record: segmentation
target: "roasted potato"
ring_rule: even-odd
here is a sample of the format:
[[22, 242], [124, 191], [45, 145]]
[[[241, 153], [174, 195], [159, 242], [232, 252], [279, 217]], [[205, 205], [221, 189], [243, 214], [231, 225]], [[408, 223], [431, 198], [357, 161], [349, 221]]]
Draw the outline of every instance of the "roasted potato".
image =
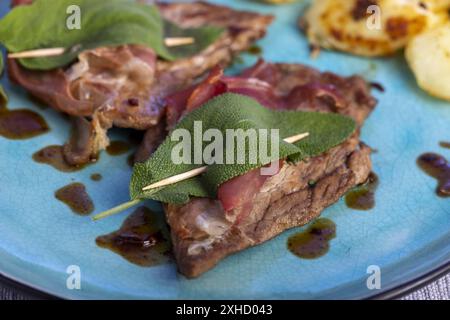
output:
[[314, 0], [303, 18], [302, 23], [306, 29], [306, 33], [312, 45], [330, 49], [335, 49], [363, 56], [382, 56], [389, 55], [406, 46], [409, 40], [416, 35], [445, 23], [448, 19], [448, 12], [444, 9], [450, 7], [450, 0], [344, 0]]
[[450, 101], [450, 22], [432, 30], [430, 30], [415, 37], [409, 42], [405, 51], [406, 58], [416, 77], [418, 83], [421, 88], [433, 95]]
[[450, 0], [426, 0], [422, 2], [427, 6], [427, 5], [433, 10], [449, 10], [450, 8]]

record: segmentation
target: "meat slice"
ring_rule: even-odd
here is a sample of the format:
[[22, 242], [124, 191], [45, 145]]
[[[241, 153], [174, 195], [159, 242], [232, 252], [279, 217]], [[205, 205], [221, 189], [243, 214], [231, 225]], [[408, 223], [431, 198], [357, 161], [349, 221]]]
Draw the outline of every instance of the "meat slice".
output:
[[[200, 2], [192, 3], [169, 3], [158, 4], [162, 17], [182, 27], [198, 27], [207, 25], [224, 27], [225, 32], [217, 41], [201, 52], [191, 57], [170, 62], [157, 59], [153, 49], [135, 45], [101, 48], [84, 52], [79, 57], [79, 61], [66, 69], [59, 69], [46, 72], [29, 70], [22, 67], [14, 60], [9, 61], [8, 68], [11, 79], [22, 86], [32, 94], [58, 110], [75, 117], [85, 117], [95, 122], [96, 136], [107, 137], [106, 131], [113, 126], [143, 130], [152, 130], [146, 136], [154, 140], [151, 133], [165, 117], [165, 96], [188, 87], [210, 69], [217, 65], [225, 66], [230, 63], [234, 55], [249, 48], [253, 42], [264, 36], [268, 26], [274, 17], [255, 13], [233, 10], [226, 7]], [[66, 155], [66, 159], [77, 162], [70, 164], [78, 165], [87, 158], [94, 158], [100, 149], [109, 143], [93, 143], [94, 139], [86, 139], [87, 142], [92, 141], [92, 145], [82, 148], [93, 152], [89, 157], [73, 157]], [[15, 1], [15, 5], [32, 3], [30, 1]]]
[[[334, 203], [351, 188], [364, 182], [371, 171], [370, 148], [359, 141], [359, 130], [344, 143], [321, 155], [296, 164], [285, 163], [278, 174], [268, 178], [253, 192], [245, 192], [251, 173], [248, 178], [237, 177], [245, 183], [236, 182], [231, 184], [235, 192], [231, 194], [233, 198], [223, 199], [227, 192], [222, 190], [222, 198], [218, 200], [199, 198], [194, 198], [187, 204], [180, 206], [169, 204], [165, 206], [167, 220], [170, 225], [175, 255], [180, 272], [190, 278], [198, 276], [213, 267], [228, 255], [268, 240], [289, 228], [304, 225], [321, 214], [322, 210]], [[278, 102], [278, 107], [300, 110], [312, 110], [324, 112], [336, 112], [353, 117], [360, 128], [367, 117], [376, 105], [376, 101], [370, 94], [369, 85], [360, 77], [343, 78], [331, 73], [321, 73], [306, 66], [290, 64], [270, 64], [260, 61], [256, 66], [244, 72], [241, 77], [250, 77], [250, 81], [261, 81], [271, 85]], [[244, 194], [247, 199], [234, 199], [236, 194]], [[218, 190], [225, 187], [226, 183]]]
[[64, 158], [67, 163], [79, 163], [83, 164], [95, 161], [98, 159], [92, 157], [96, 150], [106, 148], [108, 141], [107, 137], [103, 135], [104, 131], [100, 129], [97, 121], [89, 121], [82, 117], [72, 117], [72, 131], [71, 136], [63, 148], [63, 154]]

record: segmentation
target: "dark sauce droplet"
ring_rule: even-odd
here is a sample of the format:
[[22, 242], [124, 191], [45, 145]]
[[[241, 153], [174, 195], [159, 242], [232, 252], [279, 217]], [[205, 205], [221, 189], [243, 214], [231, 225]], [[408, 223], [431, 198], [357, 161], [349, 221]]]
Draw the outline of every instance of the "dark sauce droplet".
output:
[[169, 235], [162, 218], [145, 207], [140, 207], [133, 212], [124, 222], [120, 229], [109, 234], [97, 237], [96, 242], [98, 246], [109, 249], [118, 254], [130, 262], [143, 267], [149, 267], [165, 263], [171, 260], [171, 244], [169, 240]]
[[437, 195], [441, 197], [450, 197], [450, 165], [448, 161], [442, 156], [438, 154], [432, 153], [426, 153], [417, 158], [417, 163], [420, 168], [429, 175], [437, 179], [438, 183], [436, 190]]
[[62, 202], [69, 206], [74, 213], [81, 215], [89, 215], [94, 209], [94, 205], [91, 198], [87, 193], [84, 185], [80, 183], [74, 183], [64, 187], [60, 189], [55, 192], [55, 197]]
[[450, 142], [442, 141], [438, 144], [443, 148], [445, 148], [450, 149]]
[[58, 170], [62, 172], [75, 172], [81, 170], [86, 167], [86, 165], [74, 166], [67, 163], [64, 157], [63, 151], [63, 147], [58, 145], [52, 145], [44, 148], [34, 153], [32, 157], [34, 161], [40, 163], [49, 165]]
[[295, 255], [301, 258], [308, 259], [313, 259], [318, 258], [326, 254], [329, 250], [329, 242], [336, 237], [336, 226], [334, 222], [325, 218], [320, 218], [314, 222], [304, 231], [289, 237], [287, 244], [289, 250]]
[[247, 51], [247, 53], [254, 55], [260, 56], [260, 54], [261, 56], [263, 51], [262, 48], [256, 45], [254, 45], [250, 47]]
[[372, 88], [378, 90], [380, 92], [385, 92], [385, 89], [383, 85], [377, 82], [371, 82], [370, 85]]
[[350, 208], [358, 210], [369, 210], [375, 207], [375, 192], [377, 188], [379, 183], [379, 179], [375, 173], [371, 172], [366, 182], [362, 185], [357, 187], [346, 194], [345, 199], [346, 205]]
[[102, 175], [98, 173], [95, 173], [90, 176], [90, 177], [92, 181], [101, 181], [103, 177], [102, 176]]
[[25, 109], [11, 110], [4, 108], [0, 110], [0, 135], [8, 139], [17, 140], [29, 139], [48, 132], [49, 128], [45, 120], [38, 114], [33, 111]]
[[112, 141], [108, 147], [107, 146], [106, 150], [109, 155], [116, 156], [121, 155], [126, 153], [131, 149], [131, 145], [127, 142], [123, 141]]
[[133, 153], [134, 154], [130, 154], [127, 159], [127, 163], [129, 167], [133, 168], [135, 163], [135, 154]]

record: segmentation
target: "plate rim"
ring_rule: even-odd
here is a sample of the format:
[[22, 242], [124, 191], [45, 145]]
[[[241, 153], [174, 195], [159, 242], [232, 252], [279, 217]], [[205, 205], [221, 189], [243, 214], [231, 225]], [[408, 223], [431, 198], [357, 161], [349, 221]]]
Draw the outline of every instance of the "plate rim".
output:
[[[446, 274], [450, 273], [450, 258], [446, 258], [436, 269], [431, 267], [422, 271], [421, 273], [416, 276], [410, 278], [406, 278], [395, 286], [391, 288], [387, 287], [385, 290], [375, 291], [372, 292], [367, 296], [362, 299], [374, 299], [379, 300], [392, 299], [396, 299], [414, 291], [418, 290], [422, 288]], [[41, 285], [37, 285], [22, 279], [20, 279], [20, 275], [13, 275], [0, 270], [0, 284], [5, 283], [13, 288], [15, 288], [31, 296], [32, 299], [57, 299], [70, 300], [70, 297], [57, 294], [51, 292], [51, 289], [44, 289]], [[83, 298], [74, 298], [74, 300], [79, 300]]]
[[[394, 287], [381, 292], [377, 292], [360, 300], [395, 300], [407, 295], [412, 292], [419, 290], [450, 273], [450, 259], [447, 259], [438, 267], [429, 271], [425, 271], [415, 278], [405, 281]], [[30, 299], [61, 300], [83, 300], [81, 299], [70, 299], [70, 298], [57, 295], [35, 285], [29, 283], [11, 275], [6, 274], [0, 270], [0, 284], [5, 283], [10, 285], [13, 289], [17, 289], [32, 297]]]
[[398, 299], [407, 295], [411, 293], [421, 289], [443, 277], [450, 274], [450, 259], [447, 259], [443, 264], [432, 270], [424, 273], [413, 279], [405, 282], [383, 292], [378, 293], [372, 296], [368, 297], [368, 299], [373, 300], [393, 300]]

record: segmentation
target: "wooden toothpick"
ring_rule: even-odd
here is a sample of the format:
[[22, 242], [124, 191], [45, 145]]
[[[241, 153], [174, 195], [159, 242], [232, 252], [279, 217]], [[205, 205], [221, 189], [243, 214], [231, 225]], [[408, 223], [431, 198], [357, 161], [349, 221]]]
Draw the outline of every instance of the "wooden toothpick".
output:
[[[169, 185], [203, 174], [207, 170], [207, 166], [205, 166], [177, 175], [162, 180], [158, 182], [143, 188], [143, 190], [148, 190], [157, 188]], [[96, 221], [118, 213], [137, 205], [143, 201], [143, 199], [135, 199], [103, 212], [93, 217], [92, 220]], [[290, 143], [294, 143], [303, 139], [309, 136], [309, 133], [303, 133], [284, 139], [285, 142]]]
[[[207, 171], [208, 166], [205, 166], [195, 169], [173, 176], [152, 184], [143, 188], [142, 191], [146, 191], [170, 185], [192, 178], [201, 175]], [[303, 133], [284, 139], [284, 141], [291, 144], [299, 141], [309, 136], [309, 133]]]
[[165, 45], [168, 47], [173, 47], [187, 45], [193, 44], [195, 41], [196, 40], [192, 37], [175, 37], [171, 38], [165, 38]]
[[[12, 59], [35, 58], [56, 56], [64, 54], [66, 52], [66, 48], [58, 47], [56, 48], [49, 48], [32, 50], [8, 54], [8, 58]], [[165, 38], [165, 45], [168, 47], [173, 47], [193, 44], [196, 40], [192, 37], [173, 37], [169, 38]]]
[[8, 58], [14, 59], [27, 58], [32, 58], [45, 57], [56, 56], [61, 55], [66, 51], [65, 48], [48, 48], [46, 49], [41, 49], [26, 51], [16, 53], [12, 53], [8, 54]]
[[291, 144], [299, 141], [309, 136], [309, 132], [305, 133], [303, 133], [293, 136], [289, 137], [284, 139], [284, 141]]
[[189, 179], [202, 174], [206, 172], [207, 170], [207, 166], [204, 166], [199, 168], [195, 169], [167, 178], [155, 183], [145, 187], [141, 190], [145, 191], [158, 188], [177, 183], [178, 182]]

